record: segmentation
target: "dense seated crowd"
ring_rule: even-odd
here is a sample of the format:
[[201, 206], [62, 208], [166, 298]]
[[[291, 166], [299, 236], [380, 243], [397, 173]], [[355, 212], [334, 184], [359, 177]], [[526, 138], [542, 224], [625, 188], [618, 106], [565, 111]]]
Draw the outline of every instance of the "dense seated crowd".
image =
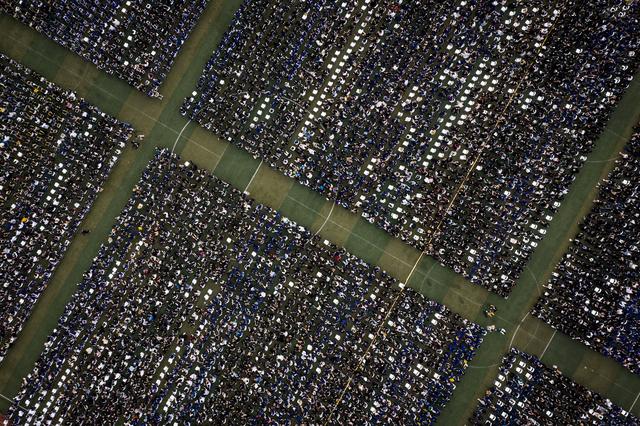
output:
[[482, 2], [464, 0], [405, 2], [394, 0], [343, 2], [258, 0], [245, 2], [205, 69], [195, 91], [182, 107], [184, 114], [287, 174], [431, 255], [481, 285], [506, 296], [534, 250], [615, 105], [640, 64], [640, 4], [609, 0], [525, 3], [502, 0]]
[[158, 91], [182, 45], [186, 40], [202, 13], [209, 0], [163, 0], [159, 1], [143, 0], [109, 1], [76, 0], [56, 1], [32, 0], [14, 0], [0, 3], [0, 12], [9, 14], [82, 57], [108, 73], [124, 80], [137, 89], [152, 97], [161, 97]]
[[470, 420], [470, 424], [511, 425], [525, 424], [530, 425], [584, 425], [588, 424], [601, 425], [639, 425], [640, 420], [601, 396], [574, 382], [563, 374], [556, 368], [548, 368], [535, 356], [513, 349], [504, 358], [500, 367], [499, 374], [494, 384], [479, 401], [479, 405]]
[[133, 131], [128, 124], [120, 122], [79, 98], [72, 92], [63, 90], [0, 53], [0, 362], [22, 328], [36, 302], [52, 276], [80, 222], [86, 214]]
[[640, 137], [639, 126], [616, 163], [615, 167], [603, 184], [592, 210], [580, 225], [580, 230], [546, 287], [545, 292], [534, 308], [533, 313], [564, 333], [613, 358], [635, 373], [640, 375]]
[[116, 224], [58, 323], [32, 373], [26, 377], [10, 414], [12, 424], [110, 423], [119, 419], [131, 424], [283, 424], [294, 423], [319, 424], [330, 420], [333, 424], [432, 423], [450, 396], [486, 331], [398, 283], [385, 273], [311, 233], [191, 164], [182, 162], [167, 150], [158, 151], [140, 180]]

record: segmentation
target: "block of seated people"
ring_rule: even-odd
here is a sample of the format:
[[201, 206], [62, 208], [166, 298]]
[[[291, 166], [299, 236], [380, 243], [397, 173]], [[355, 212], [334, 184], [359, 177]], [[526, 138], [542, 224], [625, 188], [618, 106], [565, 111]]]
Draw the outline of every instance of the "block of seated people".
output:
[[489, 2], [428, 0], [424, 1], [329, 2], [321, 7], [311, 7], [306, 2], [246, 1], [206, 66], [195, 90], [183, 105], [183, 114], [274, 167], [430, 255], [478, 284], [506, 297], [546, 229], [616, 103], [640, 65], [640, 4], [636, 2], [580, 1], [526, 3], [503, 0]]
[[9, 14], [95, 65], [102, 70], [123, 80], [149, 96], [160, 97], [158, 89], [166, 77], [180, 49], [200, 17], [209, 0], [131, 0], [114, 2], [81, 0], [55, 1], [26, 0], [10, 0], [0, 5], [0, 11]]
[[534, 307], [533, 314], [564, 333], [602, 353], [613, 358], [635, 373], [640, 375], [640, 124], [617, 161], [614, 168], [601, 186], [599, 194], [591, 211], [580, 225], [580, 230], [546, 286], [544, 294]]
[[133, 131], [131, 126], [104, 113], [70, 91], [66, 91], [0, 53], [0, 312], [0, 362], [23, 327], [40, 295], [46, 287], [79, 225], [88, 211]]
[[431, 423], [436, 419], [483, 339], [485, 330], [405, 287], [380, 270], [320, 238], [192, 164], [181, 163], [176, 156], [165, 150], [156, 152], [109, 236], [70, 302], [35, 367], [24, 382], [9, 417], [13, 424], [45, 422], [43, 407], [50, 403], [59, 421], [106, 423], [117, 417], [128, 423], [171, 424], [326, 424], [390, 424]]
[[513, 348], [503, 359], [499, 370], [499, 374], [492, 386], [479, 401], [478, 406], [467, 424], [480, 425], [532, 424], [547, 425], [569, 425], [586, 424], [613, 425], [640, 425], [640, 420], [598, 394], [574, 382], [563, 374], [556, 368], [551, 368], [545, 365], [536, 357]]

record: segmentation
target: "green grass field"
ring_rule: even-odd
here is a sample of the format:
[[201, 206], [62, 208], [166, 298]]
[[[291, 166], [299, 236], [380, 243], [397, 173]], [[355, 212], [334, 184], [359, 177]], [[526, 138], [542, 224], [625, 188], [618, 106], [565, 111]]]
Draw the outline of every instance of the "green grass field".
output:
[[[0, 394], [11, 399], [33, 366], [48, 336], [87, 268], [111, 229], [146, 164], [152, 157], [155, 147], [173, 147], [182, 157], [210, 170], [239, 189], [247, 189], [255, 199], [281, 211], [285, 215], [369, 262], [380, 266], [402, 282], [406, 280], [420, 256], [418, 251], [265, 165], [245, 152], [221, 140], [180, 115], [178, 107], [195, 86], [202, 69], [221, 38], [242, 0], [222, 0], [211, 3], [183, 48], [160, 92], [164, 95], [163, 100], [151, 99], [105, 73], [31, 29], [2, 14], [0, 20], [3, 36], [0, 40], [0, 50], [64, 88], [72, 89], [104, 111], [132, 124], [146, 138], [140, 150], [127, 149], [81, 227], [92, 229], [92, 234], [76, 236], [21, 335], [0, 367]], [[450, 309], [483, 325], [495, 324], [506, 329], [506, 335], [495, 333], [488, 335], [439, 420], [442, 425], [464, 424], [476, 405], [476, 401], [493, 382], [501, 359], [511, 346], [539, 356], [549, 365], [557, 365], [562, 372], [626, 409], [632, 406], [640, 393], [640, 378], [613, 361], [577, 343], [527, 314], [577, 230], [577, 225], [589, 210], [597, 192], [597, 184], [606, 176], [631, 133], [632, 126], [640, 120], [640, 72], [612, 117], [551, 224], [546, 236], [530, 260], [525, 271], [507, 300], [472, 284], [427, 256], [421, 258], [408, 284], [426, 296], [443, 303]], [[486, 302], [496, 305], [499, 313], [491, 323], [481, 313]], [[7, 412], [8, 401], [0, 400], [0, 412]], [[640, 402], [631, 410], [640, 417]]]

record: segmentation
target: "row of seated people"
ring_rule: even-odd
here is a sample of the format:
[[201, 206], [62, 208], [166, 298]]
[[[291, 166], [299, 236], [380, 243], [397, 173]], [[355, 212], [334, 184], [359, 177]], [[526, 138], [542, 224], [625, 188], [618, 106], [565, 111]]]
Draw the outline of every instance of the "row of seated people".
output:
[[519, 424], [538, 425], [639, 425], [640, 420], [601, 396], [574, 382], [559, 371], [556, 367], [550, 368], [546, 366], [537, 357], [513, 348], [502, 360], [498, 376], [493, 385], [479, 401], [478, 405], [469, 422], [475, 425], [515, 425]]
[[177, 156], [159, 149], [135, 188], [134, 192], [50, 337], [32, 373], [25, 378], [9, 417], [13, 424], [111, 423], [117, 419], [128, 424], [324, 424], [379, 424], [433, 423], [483, 340], [485, 330], [397, 282], [387, 274], [311, 233], [190, 163], [181, 163]]
[[539, 241], [613, 108], [640, 64], [640, 4], [609, 0], [556, 2], [544, 1], [534, 5], [506, 0], [483, 2], [462, 0], [403, 2], [393, 0], [342, 2], [287, 2], [262, 0], [245, 2], [205, 68], [196, 89], [181, 108], [185, 115], [278, 169], [429, 254], [479, 284], [506, 297]]
[[[496, 135], [488, 139], [489, 146], [479, 159], [477, 168], [463, 186], [464, 193], [455, 202], [434, 244], [438, 259], [446, 263], [448, 258], [461, 260], [452, 267], [475, 280], [484, 277], [492, 289], [505, 296], [516, 278], [520, 275], [534, 249], [546, 233], [546, 229], [592, 148], [607, 124], [610, 115], [633, 77], [640, 69], [640, 5], [615, 1], [575, 2], [559, 2], [562, 7], [558, 20], [517, 94], [505, 110]], [[477, 240], [483, 243], [478, 250]]]
[[544, 293], [534, 308], [532, 313], [564, 333], [616, 360], [635, 373], [640, 375], [640, 144], [640, 126], [638, 126], [607, 179], [603, 182], [593, 208], [580, 225], [580, 230], [547, 285]]
[[29, 316], [33, 307], [52, 276], [81, 221], [85, 216], [130, 137], [132, 132], [132, 127], [107, 115], [69, 91], [63, 90], [0, 53], [0, 361], [5, 357], [7, 349], [16, 338]]
[[158, 89], [166, 77], [180, 49], [203, 12], [209, 0], [170, 0], [152, 1], [148, 0], [104, 1], [82, 0], [51, 1], [37, 0], [4, 1], [0, 6], [0, 11], [11, 15], [21, 22], [35, 29], [108, 73], [126, 81], [134, 87], [150, 96], [162, 98]]

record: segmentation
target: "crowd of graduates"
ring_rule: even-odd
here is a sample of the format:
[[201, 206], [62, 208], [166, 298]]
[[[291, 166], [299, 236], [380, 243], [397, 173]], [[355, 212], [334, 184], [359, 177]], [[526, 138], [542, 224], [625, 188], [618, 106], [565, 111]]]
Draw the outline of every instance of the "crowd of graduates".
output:
[[207, 65], [196, 89], [183, 105], [184, 114], [287, 174], [431, 255], [473, 281], [506, 297], [520, 274], [606, 122], [610, 112], [640, 65], [640, 4], [610, 0], [525, 3], [507, 1], [446, 1], [400, 2], [395, 0], [340, 2], [258, 0], [244, 3]]
[[617, 160], [615, 167], [599, 189], [599, 194], [591, 211], [580, 225], [580, 230], [547, 285], [544, 294], [538, 301], [532, 313], [564, 333], [618, 361], [635, 373], [640, 375], [640, 125]]
[[513, 348], [504, 358], [500, 367], [499, 374], [493, 385], [479, 401], [477, 408], [470, 420], [470, 424], [479, 425], [574, 425], [578, 424], [609, 425], [639, 425], [640, 420], [598, 394], [583, 387], [562, 374], [556, 367], [550, 368], [546, 366], [536, 357]]
[[[473, 282], [507, 297], [640, 64], [640, 3], [614, 0], [517, 2], [509, 0], [398, 1], [245, 0], [205, 69], [197, 86], [180, 110], [189, 118], [442, 262]], [[487, 332], [297, 224], [166, 150], [157, 151], [55, 328], [7, 414], [12, 424], [125, 423], [130, 424], [395, 424], [434, 423]], [[0, 363], [19, 334], [132, 133], [133, 129], [0, 54]], [[531, 314], [640, 374], [640, 192], [640, 133], [638, 129], [600, 189], [599, 196]], [[178, 52], [206, 6], [208, 0], [116, 1], [13, 1], [0, 9], [154, 98]], [[636, 424], [639, 420], [529, 355], [514, 349], [504, 359], [498, 377], [469, 421], [475, 424]], [[484, 315], [494, 318], [497, 309], [491, 304]]]
[[45, 346], [33, 372], [26, 377], [10, 413], [12, 424], [110, 423], [120, 418], [130, 424], [206, 424], [295, 423], [322, 424], [431, 423], [436, 419], [484, 337], [484, 330], [390, 278], [387, 274], [309, 232], [219, 180], [165, 150], [158, 150], [132, 195]]
[[45, 289], [73, 236], [131, 135], [132, 127], [115, 119], [79, 98], [72, 92], [63, 90], [0, 53], [0, 362], [24, 325], [41, 293]]
[[137, 89], [152, 97], [161, 97], [158, 89], [166, 77], [176, 56], [203, 12], [209, 0], [131, 0], [121, 1], [66, 0], [62, 1], [30, 0], [4, 2], [0, 3], [0, 12], [9, 14], [92, 63], [102, 70], [124, 80]]

